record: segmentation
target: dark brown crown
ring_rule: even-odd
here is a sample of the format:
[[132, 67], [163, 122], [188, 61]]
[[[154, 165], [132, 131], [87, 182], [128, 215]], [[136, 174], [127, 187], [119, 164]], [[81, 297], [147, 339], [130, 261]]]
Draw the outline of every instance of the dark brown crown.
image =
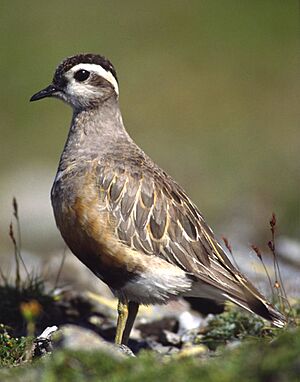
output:
[[70, 70], [73, 67], [81, 63], [84, 63], [100, 65], [107, 71], [110, 71], [115, 78], [118, 83], [116, 70], [110, 61], [103, 56], [96, 54], [87, 53], [89, 54], [80, 54], [69, 57], [65, 59], [60, 63], [55, 72], [53, 80], [53, 83], [58, 85], [63, 86], [64, 79], [63, 78], [63, 74]]

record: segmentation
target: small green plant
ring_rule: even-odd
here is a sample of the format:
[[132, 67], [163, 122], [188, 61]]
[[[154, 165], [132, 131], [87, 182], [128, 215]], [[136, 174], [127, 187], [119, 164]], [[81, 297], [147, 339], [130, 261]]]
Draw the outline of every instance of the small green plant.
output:
[[208, 325], [199, 335], [196, 342], [205, 344], [211, 350], [216, 350], [220, 345], [224, 345], [234, 341], [253, 337], [258, 338], [266, 337], [271, 338], [275, 335], [276, 329], [267, 328], [264, 323], [263, 320], [256, 316], [250, 315], [246, 312], [242, 311], [237, 308], [226, 308], [228, 310], [209, 321]]
[[0, 367], [5, 367], [14, 366], [20, 364], [25, 354], [28, 344], [31, 343], [31, 339], [27, 337], [23, 337], [17, 338], [11, 336], [8, 331], [6, 327], [2, 324], [0, 324]]
[[[42, 307], [39, 316], [40, 319], [45, 319], [46, 315], [51, 313], [51, 309], [53, 309], [54, 301], [54, 297], [45, 290], [44, 281], [37, 277], [31, 277], [23, 282], [21, 281], [19, 288], [8, 282], [0, 286], [0, 323], [4, 324], [10, 328], [9, 330], [11, 334], [16, 336], [25, 335], [28, 327], [28, 320], [22, 312], [21, 309], [22, 304], [26, 304], [33, 300], [38, 302], [38, 304]], [[39, 325], [35, 325], [35, 328], [39, 330]], [[38, 317], [34, 322], [38, 323]], [[30, 333], [31, 336], [34, 333]]]
[[36, 324], [37, 320], [41, 314], [42, 308], [38, 301], [36, 300], [32, 300], [28, 302], [22, 302], [20, 306], [21, 313], [27, 323], [27, 335], [30, 336], [34, 336], [35, 332]]
[[[46, 292], [44, 282], [39, 276], [29, 273], [23, 260], [21, 250], [21, 236], [20, 221], [17, 201], [13, 197], [13, 214], [15, 222], [10, 224], [9, 231], [9, 235], [13, 243], [15, 259], [15, 267], [16, 267], [14, 280], [10, 280], [4, 274], [3, 270], [0, 269], [0, 323], [5, 325], [8, 329], [10, 335], [18, 336], [25, 335], [33, 336], [36, 330], [39, 330], [38, 321], [40, 317], [42, 319], [53, 310], [54, 298], [52, 291]], [[22, 265], [26, 274], [26, 278], [22, 281], [20, 273]], [[16, 226], [17, 234], [14, 231], [14, 225]]]
[[[32, 273], [29, 273], [23, 260], [21, 252], [21, 232], [17, 200], [13, 197], [13, 214], [15, 221], [10, 223], [9, 230], [9, 235], [13, 243], [15, 260], [15, 276], [13, 280], [9, 279], [0, 267], [0, 367], [17, 365], [29, 359], [30, 350], [32, 346], [33, 339], [36, 332], [40, 330], [37, 323], [43, 312], [51, 311], [54, 299], [51, 294], [46, 292], [43, 280]], [[23, 280], [21, 279], [21, 265], [23, 267], [27, 277]], [[18, 230], [15, 236], [14, 228], [14, 224]]]
[[[54, 304], [55, 300], [52, 292], [46, 292], [44, 282], [40, 277], [28, 272], [22, 257], [21, 250], [21, 239], [20, 224], [17, 201], [14, 197], [13, 202], [13, 214], [15, 222], [10, 224], [9, 229], [9, 235], [13, 243], [15, 260], [15, 278], [12, 280], [5, 276], [3, 271], [0, 267], [0, 366], [13, 366], [29, 359], [30, 350], [34, 336], [43, 328], [47, 322], [47, 317], [51, 317], [51, 313], [54, 309]], [[20, 271], [22, 264], [26, 274], [26, 278], [22, 280]], [[14, 228], [14, 224], [18, 230], [15, 236]]]

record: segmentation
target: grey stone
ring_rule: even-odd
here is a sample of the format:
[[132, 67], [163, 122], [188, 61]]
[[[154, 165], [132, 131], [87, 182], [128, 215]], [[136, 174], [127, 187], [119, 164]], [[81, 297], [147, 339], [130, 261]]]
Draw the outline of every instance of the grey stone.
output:
[[120, 346], [107, 342], [93, 331], [79, 326], [73, 325], [67, 324], [69, 325], [63, 325], [53, 337], [53, 344], [55, 348], [78, 350], [92, 351], [97, 350], [102, 351], [110, 355], [115, 358], [120, 359], [125, 358], [129, 356], [135, 356], [132, 352], [127, 346], [123, 345]]

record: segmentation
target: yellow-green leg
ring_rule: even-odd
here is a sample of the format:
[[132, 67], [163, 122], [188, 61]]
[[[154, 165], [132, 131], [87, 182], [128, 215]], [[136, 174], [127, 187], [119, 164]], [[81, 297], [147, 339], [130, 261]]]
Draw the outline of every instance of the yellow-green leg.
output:
[[130, 301], [125, 303], [119, 300], [118, 303], [118, 315], [117, 326], [116, 330], [115, 343], [120, 345], [122, 344], [127, 345], [131, 330], [133, 326], [136, 316], [138, 312], [139, 304], [135, 302]]
[[115, 343], [119, 345], [123, 344], [122, 343], [122, 339], [124, 330], [126, 325], [128, 314], [128, 304], [127, 302], [123, 303], [119, 298], [118, 303], [118, 309], [117, 307], [118, 313], [117, 326], [116, 330]]

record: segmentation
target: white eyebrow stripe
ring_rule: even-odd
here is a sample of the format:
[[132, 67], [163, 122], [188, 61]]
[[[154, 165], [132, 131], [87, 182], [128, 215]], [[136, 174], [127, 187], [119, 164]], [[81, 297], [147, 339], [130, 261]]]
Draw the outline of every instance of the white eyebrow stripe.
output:
[[111, 83], [111, 84], [114, 88], [117, 95], [119, 95], [119, 89], [118, 84], [115, 78], [111, 72], [106, 70], [100, 65], [98, 64], [80, 63], [71, 68], [70, 71], [74, 73], [75, 72], [81, 69], [96, 73], [100, 76], [104, 78], [106, 80]]

